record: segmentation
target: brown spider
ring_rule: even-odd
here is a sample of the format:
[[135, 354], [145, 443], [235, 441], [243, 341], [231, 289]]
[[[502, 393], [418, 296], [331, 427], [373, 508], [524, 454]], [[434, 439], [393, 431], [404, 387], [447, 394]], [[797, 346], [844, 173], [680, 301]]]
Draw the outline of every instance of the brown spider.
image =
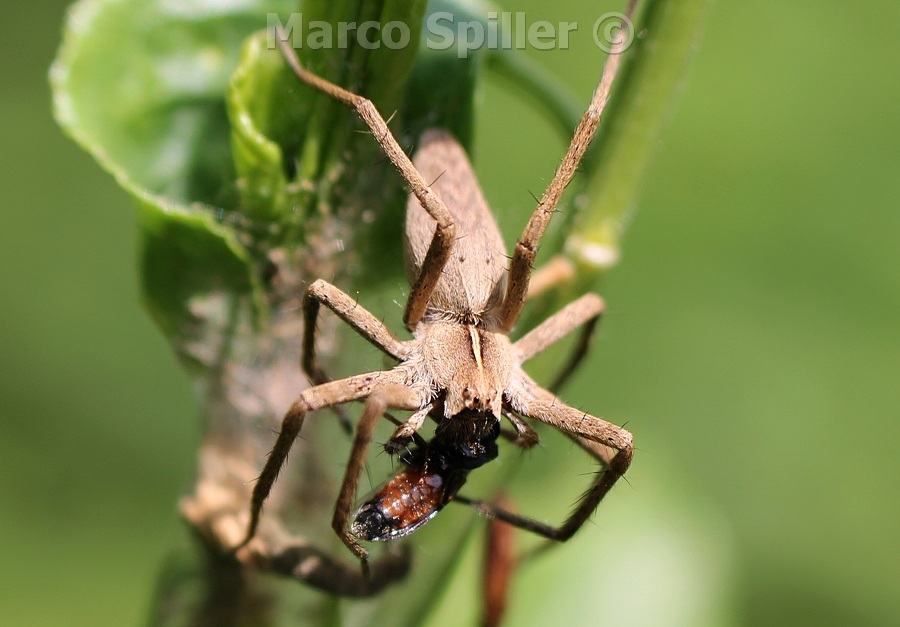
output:
[[[405, 233], [406, 272], [412, 286], [403, 320], [414, 339], [405, 342], [394, 337], [384, 324], [338, 288], [320, 279], [308, 287], [304, 301], [303, 367], [316, 386], [302, 392], [285, 414], [280, 433], [254, 489], [248, 528], [242, 546], [254, 537], [264, 504], [308, 413], [365, 398], [331, 525], [346, 546], [367, 566], [367, 552], [350, 529], [352, 507], [376, 422], [390, 409], [414, 412], [395, 432], [388, 445], [396, 451], [413, 438], [429, 414], [438, 422], [431, 448], [484, 462], [494, 458], [484, 452], [494, 441], [504, 414], [515, 428], [519, 445], [534, 445], [537, 435], [519, 416], [534, 419], [560, 429], [594, 456], [603, 468], [562, 526], [554, 527], [482, 502], [456, 497], [486, 515], [560, 541], [568, 540], [583, 524], [631, 462], [634, 447], [629, 431], [569, 406], [531, 379], [520, 365], [582, 325], [581, 341], [558, 381], [569, 374], [585, 353], [593, 329], [604, 308], [601, 298], [589, 293], [574, 301], [513, 344], [508, 336], [528, 297], [536, 248], [564, 191], [594, 134], [619, 62], [621, 46], [610, 55], [590, 106], [579, 124], [563, 160], [519, 240], [507, 270], [507, 254], [499, 230], [487, 206], [463, 149], [446, 131], [430, 130], [421, 137], [414, 163], [410, 161], [371, 102], [306, 71], [279, 32], [279, 42], [285, 57], [301, 81], [355, 109], [410, 187]], [[330, 381], [322, 371], [315, 355], [315, 333], [318, 311], [323, 304], [379, 349], [400, 363], [393, 368]], [[537, 272], [534, 283], [546, 286], [559, 279], [557, 271]], [[425, 524], [431, 513], [423, 520], [411, 513], [407, 524]], [[376, 528], [362, 535], [383, 540]], [[365, 521], [353, 527], [360, 532], [366, 529]]]

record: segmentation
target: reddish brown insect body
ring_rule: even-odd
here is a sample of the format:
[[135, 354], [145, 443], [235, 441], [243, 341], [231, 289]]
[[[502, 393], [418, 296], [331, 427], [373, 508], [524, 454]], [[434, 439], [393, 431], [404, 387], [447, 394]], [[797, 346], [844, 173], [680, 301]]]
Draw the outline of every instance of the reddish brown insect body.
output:
[[401, 454], [399, 458], [406, 467], [382, 487], [357, 510], [350, 530], [357, 536], [367, 541], [383, 541], [407, 536], [427, 523], [449, 502], [453, 499], [464, 484], [470, 471], [496, 458], [498, 454], [496, 441], [499, 434], [499, 423], [486, 417], [475, 430], [465, 433], [460, 441], [458, 432], [439, 428], [434, 438], [430, 442]]

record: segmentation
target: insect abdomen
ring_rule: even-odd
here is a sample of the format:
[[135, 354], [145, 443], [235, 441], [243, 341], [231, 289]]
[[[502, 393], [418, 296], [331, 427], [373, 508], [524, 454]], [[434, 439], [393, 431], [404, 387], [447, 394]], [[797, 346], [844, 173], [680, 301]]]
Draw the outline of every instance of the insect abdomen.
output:
[[372, 541], [390, 540], [408, 535], [423, 525], [436, 515], [447, 501], [446, 481], [442, 473], [430, 470], [426, 461], [406, 468], [386, 484], [370, 499], [365, 502], [357, 512], [351, 527], [352, 533], [365, 540]]

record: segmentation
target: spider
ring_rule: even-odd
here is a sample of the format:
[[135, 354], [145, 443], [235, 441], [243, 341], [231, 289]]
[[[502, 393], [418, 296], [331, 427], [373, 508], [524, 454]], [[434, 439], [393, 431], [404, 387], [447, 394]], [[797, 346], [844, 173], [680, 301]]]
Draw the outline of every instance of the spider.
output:
[[[489, 503], [456, 497], [485, 515], [563, 542], [578, 530], [630, 464], [633, 452], [632, 435], [625, 429], [571, 407], [527, 376], [521, 364], [578, 328], [582, 329], [579, 345], [557, 382], [569, 374], [585, 353], [594, 327], [603, 310], [603, 300], [587, 293], [553, 315], [514, 343], [508, 337], [528, 298], [536, 249], [562, 194], [593, 137], [619, 63], [621, 47], [609, 57], [600, 82], [555, 175], [526, 226], [510, 260], [496, 224], [480, 190], [464, 150], [448, 132], [435, 129], [424, 132], [412, 163], [371, 102], [305, 70], [280, 32], [278, 45], [300, 81], [355, 109], [411, 189], [405, 228], [406, 269], [411, 288], [402, 320], [414, 339], [399, 341], [381, 321], [332, 284], [318, 279], [309, 286], [304, 298], [303, 368], [315, 385], [301, 393], [286, 412], [279, 435], [253, 491], [249, 522], [242, 546], [255, 536], [262, 508], [308, 413], [365, 399], [333, 515], [332, 528], [367, 570], [368, 553], [353, 530], [373, 540], [407, 534], [434, 515], [406, 512], [408, 520], [393, 530], [358, 520], [351, 526], [352, 508], [376, 422], [390, 410], [410, 411], [412, 415], [396, 429], [387, 447], [399, 451], [415, 436], [429, 414], [437, 421], [435, 440], [414, 463], [425, 464], [430, 456], [452, 452], [455, 472], [439, 476], [459, 483], [449, 488], [453, 495], [468, 471], [461, 459], [470, 458], [477, 466], [493, 459], [500, 420], [505, 415], [515, 429], [518, 443], [524, 447], [536, 443], [537, 435], [522, 417], [557, 427], [590, 453], [603, 468], [562, 525], [553, 526], [506, 511]], [[315, 351], [316, 321], [323, 304], [363, 337], [398, 363], [392, 368], [330, 381], [319, 365]], [[545, 285], [553, 281], [553, 271], [535, 273], [535, 283]]]

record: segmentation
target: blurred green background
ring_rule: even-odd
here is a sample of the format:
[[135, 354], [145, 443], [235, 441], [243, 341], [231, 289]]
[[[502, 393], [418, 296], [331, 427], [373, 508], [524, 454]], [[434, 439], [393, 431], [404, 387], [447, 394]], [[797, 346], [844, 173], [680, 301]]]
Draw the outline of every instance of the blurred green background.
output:
[[[645, 498], [673, 485], [669, 509], [706, 549], [697, 560], [709, 560], [721, 609], [707, 613], [711, 625], [900, 625], [900, 393], [900, 80], [900, 4], [887, 0], [853, 8], [834, 2], [721, 2], [714, 6], [684, 92], [647, 178], [639, 211], [626, 237], [623, 262], [601, 287], [610, 309], [594, 352], [565, 395], [632, 429], [638, 446], [634, 469], [614, 503]], [[0, 452], [0, 625], [123, 625], [144, 622], [161, 560], [182, 536], [174, 505], [190, 481], [199, 429], [191, 393], [166, 344], [138, 305], [134, 219], [129, 198], [51, 120], [46, 72], [55, 53], [66, 2], [18, 3], [0, 26], [5, 47], [0, 98], [3, 152], [0, 240], [3, 299]], [[489, 83], [484, 88], [475, 158], [482, 184], [507, 234], [514, 237], [534, 203], [527, 192], [542, 190], [565, 146], [547, 123], [509, 91]], [[586, 100], [600, 69], [577, 60], [593, 43], [579, 36], [568, 51], [528, 51]], [[552, 8], [532, 1], [501, 5], [552, 21], [594, 22], [598, 10], [586, 2], [557, 2]], [[586, 559], [585, 570], [608, 582], [619, 555], [607, 553]], [[609, 606], [570, 624], [597, 624], [624, 611]], [[582, 534], [603, 534], [605, 512]], [[621, 602], [652, 605], [656, 599], [634, 594]], [[680, 624], [672, 615], [659, 617], [658, 624]], [[672, 580], [668, 593], [690, 583]]]

